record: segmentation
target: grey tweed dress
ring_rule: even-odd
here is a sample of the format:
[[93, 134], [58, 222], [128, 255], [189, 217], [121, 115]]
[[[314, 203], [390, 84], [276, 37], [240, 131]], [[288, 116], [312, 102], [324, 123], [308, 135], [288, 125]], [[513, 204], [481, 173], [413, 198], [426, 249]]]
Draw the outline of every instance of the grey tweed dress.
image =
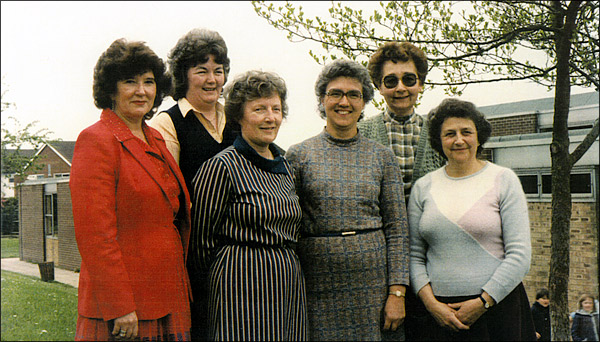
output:
[[382, 313], [388, 294], [388, 285], [409, 285], [408, 263], [409, 259], [408, 227], [400, 168], [391, 150], [358, 134], [350, 140], [339, 140], [324, 132], [290, 148], [286, 155], [296, 174], [296, 189], [303, 212], [301, 235], [297, 250], [305, 276], [310, 340], [382, 340]]

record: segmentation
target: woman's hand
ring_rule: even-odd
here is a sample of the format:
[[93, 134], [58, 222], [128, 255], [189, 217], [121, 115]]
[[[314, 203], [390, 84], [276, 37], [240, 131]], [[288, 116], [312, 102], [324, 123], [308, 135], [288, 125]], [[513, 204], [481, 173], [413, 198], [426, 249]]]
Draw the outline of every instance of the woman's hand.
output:
[[[476, 322], [487, 310], [484, 305], [480, 298], [476, 298], [461, 302], [449, 304], [450, 307], [457, 310], [457, 316], [463, 324], [470, 326]], [[485, 300], [488, 303], [492, 306], [496, 304], [494, 299], [486, 292], [484, 291], [481, 295]]]
[[457, 318], [465, 325], [470, 326], [474, 324], [486, 311], [483, 304], [479, 298], [476, 298], [465, 301], [456, 303], [451, 303], [447, 305], [456, 310], [456, 314]]
[[138, 336], [138, 319], [135, 311], [125, 315], [114, 319], [114, 327], [112, 333], [113, 335], [118, 336], [122, 338], [133, 339]]
[[453, 309], [450, 305], [437, 301], [430, 306], [426, 306], [427, 309], [431, 314], [439, 325], [446, 328], [457, 332], [460, 330], [468, 330], [470, 327], [462, 322], [457, 315], [457, 311]]
[[[405, 318], [405, 296], [400, 297], [392, 294], [388, 296], [384, 310], [384, 321], [383, 330], [389, 330], [396, 331], [403, 322]], [[405, 287], [398, 288], [398, 289], [390, 287], [390, 291], [394, 291], [399, 290], [405, 293]]]
[[457, 311], [448, 305], [440, 302], [435, 298], [430, 284], [426, 284], [419, 292], [418, 295], [423, 302], [426, 308], [439, 325], [448, 329], [455, 331], [463, 330], [467, 330], [470, 328], [457, 318]]

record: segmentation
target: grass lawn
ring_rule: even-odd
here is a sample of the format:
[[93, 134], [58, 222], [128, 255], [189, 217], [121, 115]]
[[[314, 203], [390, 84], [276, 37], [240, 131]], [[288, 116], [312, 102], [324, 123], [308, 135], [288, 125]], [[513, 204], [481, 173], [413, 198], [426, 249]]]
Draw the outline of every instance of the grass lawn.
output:
[[5, 237], [1, 238], [1, 258], [14, 258], [19, 257], [19, 239], [17, 238], [3, 238]]
[[[1, 341], [74, 341], [77, 314], [77, 289], [71, 286], [55, 282], [43, 282], [36, 278], [5, 271], [1, 271]], [[2, 256], [4, 259], [4, 245], [6, 239], [2, 239]]]

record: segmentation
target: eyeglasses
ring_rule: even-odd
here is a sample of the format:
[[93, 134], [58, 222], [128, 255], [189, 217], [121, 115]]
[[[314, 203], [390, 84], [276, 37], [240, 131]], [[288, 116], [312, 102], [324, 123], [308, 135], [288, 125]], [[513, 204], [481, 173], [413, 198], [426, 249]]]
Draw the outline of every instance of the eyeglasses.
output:
[[[405, 87], [411, 87], [415, 85], [416, 84], [418, 79], [416, 74], [412, 73], [407, 73], [402, 76], [401, 80]], [[389, 89], [394, 88], [398, 85], [399, 81], [399, 78], [395, 75], [389, 75], [383, 78], [383, 83], [385, 87]]]
[[340, 100], [345, 96], [350, 100], [358, 100], [362, 98], [363, 96], [361, 92], [357, 90], [351, 90], [347, 92], [344, 92], [338, 89], [332, 89], [327, 92], [326, 95], [334, 99], [339, 100]]

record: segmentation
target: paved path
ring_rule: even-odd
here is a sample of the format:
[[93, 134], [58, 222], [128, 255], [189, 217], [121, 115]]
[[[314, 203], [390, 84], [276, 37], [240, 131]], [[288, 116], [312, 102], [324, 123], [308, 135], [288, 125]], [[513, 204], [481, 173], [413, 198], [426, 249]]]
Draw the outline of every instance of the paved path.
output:
[[[9, 271], [22, 274], [36, 277], [41, 279], [39, 268], [37, 264], [27, 262], [19, 260], [19, 258], [3, 258], [0, 260], [1, 268], [2, 270]], [[54, 272], [55, 277], [55, 281], [73, 286], [74, 287], [78, 287], [79, 279], [79, 273], [74, 272], [58, 268], [55, 267]]]

